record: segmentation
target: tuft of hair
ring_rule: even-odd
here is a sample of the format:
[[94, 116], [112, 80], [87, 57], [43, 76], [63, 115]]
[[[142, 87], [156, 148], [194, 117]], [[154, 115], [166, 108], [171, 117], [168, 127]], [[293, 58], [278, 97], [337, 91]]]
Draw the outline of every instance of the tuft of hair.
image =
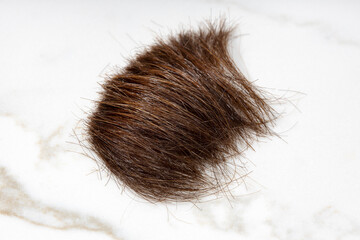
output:
[[273, 134], [271, 129], [276, 118], [275, 113], [265, 93], [245, 78], [233, 61], [228, 50], [229, 40], [233, 37], [234, 27], [227, 24], [225, 20], [204, 23], [197, 29], [184, 30], [165, 39], [159, 39], [131, 60], [126, 67], [106, 80], [95, 109], [87, 119], [87, 139], [89, 146], [114, 177], [144, 199], [155, 202], [170, 202], [193, 201], [225, 190], [226, 186], [235, 180], [237, 170], [232, 167], [238, 163], [228, 160], [233, 156], [238, 156], [256, 140]]

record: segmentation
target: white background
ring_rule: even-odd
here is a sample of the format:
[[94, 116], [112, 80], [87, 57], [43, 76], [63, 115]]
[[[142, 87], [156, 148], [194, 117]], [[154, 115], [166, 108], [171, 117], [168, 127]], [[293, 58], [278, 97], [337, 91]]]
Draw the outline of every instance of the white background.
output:
[[[0, 6], [0, 239], [180, 239], [306, 239], [347, 240], [360, 238], [360, 130], [359, 119], [360, 95], [360, 1], [229, 1], [225, 0], [199, 1], [0, 1]], [[158, 34], [163, 36], [182, 27], [196, 26], [204, 19], [215, 18], [221, 14], [237, 24], [241, 37], [231, 44], [232, 53], [247, 77], [278, 95], [284, 95], [292, 102], [277, 107], [284, 113], [276, 128], [282, 138], [265, 139], [246, 155], [252, 173], [245, 180], [247, 187], [241, 186], [234, 190], [238, 197], [229, 199], [225, 198], [195, 205], [191, 204], [149, 204], [127, 192], [122, 193], [114, 182], [96, 172], [97, 166], [92, 160], [81, 155], [81, 148], [74, 143], [73, 129], [79, 130], [79, 121], [92, 106], [90, 99], [96, 99], [104, 74], [126, 64], [125, 59], [133, 55], [145, 44], [150, 44]]]

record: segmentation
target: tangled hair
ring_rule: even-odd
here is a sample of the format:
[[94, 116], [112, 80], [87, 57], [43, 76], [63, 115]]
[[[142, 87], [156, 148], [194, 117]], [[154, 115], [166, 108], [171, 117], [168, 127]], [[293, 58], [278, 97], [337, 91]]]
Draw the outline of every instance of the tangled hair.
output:
[[145, 199], [156, 202], [173, 201], [192, 201], [220, 191], [233, 180], [234, 172], [230, 170], [229, 157], [240, 154], [252, 144], [254, 140], [272, 134], [271, 127], [274, 120], [274, 112], [264, 94], [243, 76], [229, 55], [228, 43], [232, 36], [234, 28], [227, 25], [225, 21], [204, 24], [197, 29], [184, 30], [165, 39], [159, 39], [129, 62], [125, 68], [105, 81], [101, 95], [96, 107], [87, 120], [88, 143], [91, 149], [116, 179]]

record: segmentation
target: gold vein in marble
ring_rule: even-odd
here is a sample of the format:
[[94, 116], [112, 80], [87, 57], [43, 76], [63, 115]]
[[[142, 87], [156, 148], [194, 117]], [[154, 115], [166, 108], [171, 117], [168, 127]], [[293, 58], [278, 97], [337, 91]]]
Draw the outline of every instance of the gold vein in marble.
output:
[[60, 230], [76, 229], [103, 233], [115, 240], [120, 240], [121, 238], [117, 235], [112, 227], [96, 218], [91, 216], [82, 215], [71, 211], [63, 210], [48, 206], [47, 205], [33, 199], [27, 194], [23, 190], [20, 184], [6, 172], [6, 168], [0, 167], [0, 214], [15, 217], [36, 225], [50, 228]]

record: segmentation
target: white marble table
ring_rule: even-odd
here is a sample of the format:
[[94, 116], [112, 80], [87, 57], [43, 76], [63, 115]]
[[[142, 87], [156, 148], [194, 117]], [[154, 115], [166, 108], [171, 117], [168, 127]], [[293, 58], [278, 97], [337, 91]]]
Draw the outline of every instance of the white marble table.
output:
[[[126, 240], [163, 239], [259, 239], [354, 240], [360, 238], [360, 113], [360, 1], [243, 1], [152, 1], [0, 1], [0, 240], [29, 239], [122, 239]], [[283, 139], [266, 139], [255, 146], [255, 151], [248, 151], [246, 156], [251, 173], [245, 180], [245, 184], [234, 190], [238, 197], [221, 199], [199, 204], [149, 204], [125, 191], [123, 194], [114, 182], [96, 172], [97, 166], [92, 160], [83, 156], [72, 130], [79, 130], [78, 122], [92, 106], [90, 99], [95, 99], [103, 75], [116, 66], [124, 66], [126, 57], [131, 56], [144, 44], [149, 44], [157, 33], [165, 35], [172, 29], [178, 29], [180, 22], [185, 27], [220, 13], [238, 23], [240, 38], [231, 44], [234, 57], [248, 77], [259, 85], [270, 88], [274, 94], [284, 95], [293, 102], [278, 107], [285, 111], [276, 128]]]

